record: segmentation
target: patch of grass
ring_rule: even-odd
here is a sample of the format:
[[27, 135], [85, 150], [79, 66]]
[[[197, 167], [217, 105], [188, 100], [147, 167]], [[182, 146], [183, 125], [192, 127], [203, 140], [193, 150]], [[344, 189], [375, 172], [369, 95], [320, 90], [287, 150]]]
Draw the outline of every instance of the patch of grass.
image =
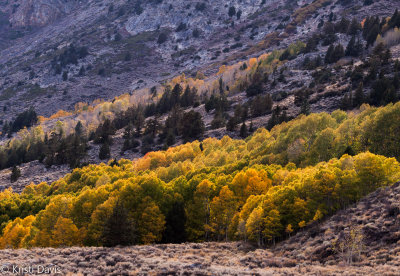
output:
[[296, 10], [293, 14], [293, 19], [291, 23], [287, 26], [286, 31], [287, 32], [291, 32], [296, 29], [294, 28], [297, 26], [303, 23], [319, 9], [328, 5], [332, 3], [332, 0], [316, 0], [310, 4], [302, 7]]
[[176, 58], [180, 57], [184, 55], [190, 55], [195, 53], [196, 51], [196, 50], [193, 46], [188, 48], [187, 48], [172, 54], [171, 57], [175, 59]]
[[45, 88], [42, 88], [38, 85], [30, 85], [28, 88], [27, 92], [22, 96], [24, 100], [32, 100], [42, 96], [50, 95], [55, 92], [55, 87], [53, 86]]
[[8, 16], [4, 13], [0, 11], [0, 27], [3, 26], [7, 26], [9, 23]]
[[122, 41], [128, 45], [130, 45], [140, 43], [142, 43], [154, 41], [158, 38], [158, 36], [157, 32], [153, 31], [151, 32], [143, 32], [138, 34], [134, 36], [132, 36], [127, 39], [126, 39]]
[[17, 91], [16, 92], [15, 87], [10, 87], [6, 89], [0, 94], [0, 101], [4, 101], [8, 100], [13, 96], [15, 95]]

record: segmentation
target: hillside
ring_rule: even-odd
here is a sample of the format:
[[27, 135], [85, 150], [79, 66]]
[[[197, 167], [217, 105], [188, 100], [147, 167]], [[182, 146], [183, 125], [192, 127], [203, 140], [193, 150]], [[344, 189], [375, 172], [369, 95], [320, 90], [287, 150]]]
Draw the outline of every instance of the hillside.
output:
[[148, 0], [86, 0], [9, 0], [0, 2], [0, 259], [6, 261], [0, 272], [14, 264], [49, 265], [50, 272], [60, 268], [63, 274], [102, 275], [192, 275], [399, 275], [400, 257], [400, 0], [228, 0]]
[[[149, 87], [183, 72], [194, 74], [203, 67], [218, 61], [222, 62], [227, 55], [238, 52], [257, 43], [295, 9], [296, 3], [286, 6], [280, 1], [263, 1], [259, 0], [237, 1], [213, 1], [209, 2], [187, 1], [93, 1], [29, 1], [25, 0], [1, 5], [0, 10], [5, 18], [10, 17], [3, 22], [4, 33], [8, 35], [3, 37], [4, 49], [0, 52], [1, 72], [1, 106], [5, 105], [9, 108], [2, 116], [14, 115], [19, 109], [34, 106], [41, 115], [50, 116], [59, 109], [74, 110], [74, 105], [79, 102], [91, 103], [98, 98], [109, 100], [117, 96], [145, 86]], [[223, 49], [235, 44], [228, 53], [222, 53]], [[68, 50], [71, 44], [75, 46], [77, 53]], [[274, 19], [270, 19], [264, 15], [274, 12]], [[237, 32], [236, 40], [230, 37], [231, 32]], [[229, 7], [235, 7], [234, 15], [229, 13]], [[22, 103], [17, 99], [24, 95], [25, 99]], [[34, 89], [37, 83], [41, 90]], [[86, 51], [79, 52], [82, 47]]]
[[[321, 29], [320, 22], [331, 21], [330, 13], [339, 14], [334, 20], [340, 21], [340, 16], [353, 17], [360, 21], [370, 15], [383, 17], [390, 16], [399, 5], [397, 1], [377, 1], [365, 6], [363, 1], [333, 1], [329, 0], [309, 1], [266, 1], [258, 0], [236, 1], [208, 1], [203, 3], [196, 1], [130, 1], [51, 1], [47, 0], [35, 1], [24, 0], [0, 5], [0, 32], [5, 33], [0, 43], [4, 45], [0, 53], [1, 68], [0, 73], [0, 106], [4, 109], [1, 115], [4, 120], [11, 120], [22, 109], [34, 106], [39, 115], [49, 116], [61, 109], [73, 112], [77, 103], [91, 103], [99, 99], [110, 100], [124, 93], [132, 93], [141, 97], [140, 89], [160, 84], [183, 73], [193, 77], [199, 71], [212, 76], [222, 64], [230, 65], [279, 48], [283, 48], [298, 40], [306, 41], [311, 35]], [[295, 88], [289, 85], [275, 91], [288, 93]], [[350, 37], [340, 36], [339, 41], [346, 44]], [[318, 54], [323, 55], [327, 45], [318, 48]], [[329, 108], [333, 105], [325, 102], [321, 108]], [[290, 70], [284, 74], [289, 75], [297, 71]], [[299, 59], [292, 64], [299, 64]]]
[[[289, 233], [300, 231], [306, 226], [322, 220], [347, 207], [379, 188], [389, 186], [399, 180], [400, 166], [396, 159], [384, 156], [398, 156], [397, 130], [400, 103], [379, 108], [364, 106], [358, 114], [350, 114], [340, 111], [302, 116], [289, 122], [275, 126], [271, 131], [260, 129], [244, 140], [232, 139], [226, 136], [220, 140], [213, 138], [187, 143], [164, 151], [150, 152], [143, 157], [132, 161], [124, 159], [98, 165], [93, 164], [79, 168], [52, 183], [42, 183], [25, 187], [21, 193], [15, 193], [9, 188], [0, 193], [0, 207], [3, 211], [0, 223], [3, 234], [0, 240], [0, 247], [7, 248], [85, 245], [86, 246], [145, 244], [159, 242], [250, 240], [261, 246], [281, 240]], [[67, 228], [69, 235], [60, 236]], [[382, 132], [382, 128], [391, 131]]]
[[[338, 275], [398, 275], [399, 263], [399, 234], [400, 227], [398, 222], [400, 194], [400, 184], [398, 183], [390, 187], [379, 190], [362, 199], [359, 203], [344, 211], [340, 212], [322, 223], [313, 225], [302, 231], [286, 241], [270, 249], [258, 249], [250, 244], [242, 243], [213, 243], [140, 246], [121, 248], [78, 248], [54, 249], [14, 250], [0, 250], [0, 258], [10, 265], [31, 262], [32, 264], [51, 263], [63, 272], [78, 273], [96, 275], [118, 275], [126, 273], [134, 273], [141, 276], [150, 273], [157, 275], [185, 275], [189, 274], [204, 275]], [[340, 237], [355, 225], [362, 230], [364, 248], [362, 249], [361, 258], [354, 261], [355, 266], [342, 266], [343, 260], [332, 248], [332, 240]]]

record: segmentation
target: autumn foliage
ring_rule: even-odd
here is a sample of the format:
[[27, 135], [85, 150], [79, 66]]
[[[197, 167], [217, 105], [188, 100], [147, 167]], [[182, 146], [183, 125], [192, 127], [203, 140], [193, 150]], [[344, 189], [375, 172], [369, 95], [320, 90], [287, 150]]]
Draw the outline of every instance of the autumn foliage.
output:
[[[54, 247], [78, 245], [94, 246], [124, 244], [145, 244], [163, 241], [248, 240], [260, 244], [273, 243], [310, 224], [352, 204], [362, 197], [380, 187], [393, 184], [400, 178], [400, 166], [394, 157], [399, 157], [399, 142], [396, 130], [400, 115], [400, 103], [382, 108], [362, 107], [359, 113], [347, 113], [340, 111], [302, 116], [292, 121], [276, 126], [270, 132], [262, 128], [245, 140], [236, 140], [226, 137], [220, 140], [209, 138], [202, 142], [196, 141], [162, 151], [149, 153], [142, 158], [134, 161], [124, 160], [111, 164], [90, 165], [76, 170], [52, 184], [29, 185], [20, 195], [9, 190], [0, 193], [1, 227], [2, 233], [0, 244], [1, 248], [40, 247]], [[122, 233], [115, 238], [113, 228], [116, 223], [124, 226]], [[172, 230], [183, 237], [171, 237]]]

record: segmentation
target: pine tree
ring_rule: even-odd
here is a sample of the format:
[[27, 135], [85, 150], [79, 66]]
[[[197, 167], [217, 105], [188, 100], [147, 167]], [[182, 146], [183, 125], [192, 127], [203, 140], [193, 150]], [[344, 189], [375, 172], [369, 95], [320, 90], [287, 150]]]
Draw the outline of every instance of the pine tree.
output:
[[82, 121], [78, 121], [78, 122], [75, 127], [75, 134], [79, 136], [81, 136], [83, 133], [83, 126], [81, 122]]
[[99, 154], [99, 158], [102, 160], [109, 159], [111, 155], [110, 154], [110, 147], [108, 143], [106, 142], [104, 143], [103, 143], [100, 149]]
[[397, 71], [394, 75], [393, 81], [393, 85], [396, 90], [398, 90], [400, 87], [400, 81], [399, 74]]
[[392, 28], [396, 27], [400, 27], [400, 15], [398, 11], [398, 9], [396, 9], [394, 13], [388, 23], [389, 27]]
[[330, 45], [326, 53], [325, 59], [325, 63], [328, 64], [332, 63], [333, 56], [334, 50], [334, 46], [332, 45]]
[[352, 36], [352, 37], [348, 44], [346, 48], [346, 53], [345, 51], [346, 56], [357, 56], [358, 54], [359, 53], [355, 51], [355, 47], [356, 41], [355, 36]]
[[305, 115], [309, 115], [310, 113], [310, 105], [308, 99], [304, 99], [302, 105], [301, 104], [301, 109], [300, 113]]
[[343, 46], [340, 44], [339, 44], [334, 48], [334, 52], [332, 58], [332, 62], [336, 62], [342, 58], [345, 54]]
[[348, 29], [348, 34], [353, 36], [357, 35], [357, 34], [361, 29], [361, 25], [357, 20], [356, 18], [353, 18], [350, 25]]
[[343, 110], [347, 110], [351, 109], [352, 106], [351, 101], [349, 94], [346, 94], [343, 98], [341, 104], [341, 109]]
[[11, 182], [16, 182], [19, 178], [21, 176], [21, 172], [19, 168], [18, 167], [14, 165], [12, 169], [11, 176], [10, 178]]
[[363, 82], [360, 82], [360, 83], [357, 89], [356, 89], [353, 103], [355, 107], [357, 107], [364, 103], [364, 94], [363, 90], [364, 86], [363, 87]]
[[397, 102], [398, 98], [396, 91], [394, 87], [395, 86], [390, 86], [392, 87], [387, 88], [385, 92], [384, 93], [384, 104], [393, 103]]
[[165, 229], [163, 235], [162, 242], [167, 243], [181, 243], [186, 241], [186, 232], [185, 228], [186, 220], [186, 215], [183, 201], [175, 201], [166, 216], [166, 220]]
[[126, 152], [125, 151], [130, 149], [131, 147], [131, 141], [132, 137], [133, 127], [132, 123], [129, 123], [125, 129], [123, 136], [124, 140], [123, 149], [122, 147], [122, 152]]
[[78, 76], [84, 76], [85, 74], [85, 67], [82, 65], [80, 69], [78, 74], [80, 75]]
[[173, 130], [171, 129], [169, 129], [167, 133], [166, 140], [165, 142], [167, 146], [171, 146], [175, 144], [176, 140], [175, 134]]
[[238, 119], [234, 116], [232, 117], [230, 117], [226, 125], [227, 132], [228, 131], [235, 131], [237, 127], [238, 121]]
[[248, 132], [247, 127], [245, 123], [246, 122], [243, 122], [241, 127], [240, 130], [240, 137], [245, 138], [248, 136]]
[[179, 133], [185, 141], [187, 141], [191, 139], [198, 139], [204, 134], [205, 128], [203, 120], [201, 114], [192, 110], [190, 112], [184, 113], [178, 127], [178, 131]]
[[112, 214], [105, 223], [103, 231], [102, 236], [103, 245], [107, 247], [113, 247], [119, 245], [125, 246], [130, 245], [134, 243], [134, 237], [135, 239], [132, 223], [129, 219], [127, 211], [121, 202], [117, 201]]

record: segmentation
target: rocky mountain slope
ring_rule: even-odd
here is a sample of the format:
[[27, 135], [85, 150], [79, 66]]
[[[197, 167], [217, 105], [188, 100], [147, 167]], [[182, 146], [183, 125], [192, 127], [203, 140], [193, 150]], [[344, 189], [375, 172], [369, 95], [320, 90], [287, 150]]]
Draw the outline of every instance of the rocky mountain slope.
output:
[[[285, 241], [267, 249], [258, 249], [247, 243], [214, 243], [140, 246], [108, 249], [104, 248], [76, 248], [56, 249], [4, 250], [0, 251], [1, 260], [8, 267], [23, 264], [34, 266], [41, 265], [58, 267], [63, 273], [101, 275], [105, 274], [114, 275], [126, 274], [145, 275], [149, 273], [159, 275], [292, 275], [399, 275], [400, 229], [400, 182], [390, 187], [381, 189], [366, 197], [357, 204], [337, 214], [322, 223], [312, 225]], [[334, 246], [335, 240], [341, 241], [347, 234], [350, 228], [359, 228], [361, 237], [359, 242], [362, 246], [360, 257], [354, 258], [353, 266], [348, 266], [342, 256]]]
[[190, 76], [200, 71], [208, 73], [216, 72], [219, 67], [214, 64], [232, 63], [304, 39], [316, 30], [319, 22], [328, 18], [330, 13], [353, 16], [360, 20], [368, 15], [389, 16], [398, 5], [398, 1], [378, 1], [366, 7], [362, 1], [292, 1], [255, 0], [239, 1], [138, 1], [67, 1], [45, 0], [37, 1], [19, 0], [0, 4], [0, 40], [0, 105], [3, 109], [2, 118], [9, 119], [28, 106], [34, 106], [40, 115], [50, 116], [60, 109], [72, 110], [77, 102], [91, 102], [97, 99], [111, 99], [115, 96], [146, 86], [150, 87], [183, 72]]
[[[269, 32], [277, 27], [296, 7], [295, 3], [288, 6], [280, 1], [213, 1], [209, 2], [187, 1], [149, 1], [56, 1], [43, 0], [39, 1], [23, 1], [3, 3], [0, 7], [3, 32], [13, 36], [4, 36], [1, 42], [3, 46], [0, 55], [1, 69], [0, 96], [1, 106], [8, 106], [7, 111], [1, 115], [6, 118], [29, 106], [35, 106], [40, 114], [49, 116], [59, 109], [73, 110], [77, 102], [91, 102], [98, 98], [108, 99], [144, 86], [151, 86], [169, 77], [183, 72], [194, 74], [205, 65], [209, 65], [218, 60], [222, 62], [228, 54], [238, 52], [258, 42]], [[87, 49], [88, 54], [68, 60], [61, 67], [55, 66], [54, 61], [67, 52], [69, 44]], [[222, 53], [225, 48], [230, 52]]]
[[[10, 120], [32, 105], [39, 115], [50, 117], [60, 109], [69, 111], [39, 122], [41, 127], [1, 136], [0, 163], [0, 191], [10, 187], [19, 194], [30, 182], [50, 184], [73, 170], [70, 167], [113, 161], [117, 171], [120, 164], [144, 156], [148, 151], [158, 151], [196, 139], [225, 136], [244, 139], [258, 128], [270, 128], [302, 114], [331, 112], [339, 108], [352, 112], [333, 112], [330, 124], [317, 138], [300, 132], [310, 126], [312, 130], [316, 116], [285, 134], [283, 129], [280, 139], [287, 141], [281, 147], [286, 154], [272, 152], [256, 162], [285, 166], [285, 176], [296, 178], [291, 169], [294, 163], [301, 169], [308, 165], [304, 158], [315, 158], [331, 167], [337, 161], [333, 158], [368, 151], [388, 157], [399, 157], [394, 136], [398, 111], [390, 103], [399, 101], [400, 16], [393, 12], [400, 7], [400, 0], [276, 0], [191, 1], [151, 0], [151, 1], [63, 1], [63, 0], [17, 0], [0, 2], [0, 123]], [[349, 207], [345, 197], [354, 202], [366, 191], [352, 191], [346, 194], [347, 183], [360, 183], [348, 180], [345, 174], [335, 178], [348, 164], [344, 162], [314, 185], [326, 188], [327, 197], [320, 197], [315, 202], [303, 194], [313, 211], [307, 220], [279, 226], [280, 235], [268, 237], [268, 248], [263, 247], [273, 223], [258, 233], [259, 239], [248, 236], [257, 230], [241, 232], [243, 240], [257, 240], [261, 248], [247, 242], [149, 245], [116, 248], [61, 248], [62, 249], [0, 250], [0, 259], [7, 270], [14, 265], [26, 264], [59, 267], [62, 273], [100, 275], [400, 275], [400, 183], [380, 189]], [[204, 129], [199, 137], [185, 137], [185, 131], [192, 128], [186, 123], [186, 129], [180, 128], [191, 111], [199, 117]], [[355, 114], [368, 113], [364, 102], [376, 106], [389, 104], [385, 111], [362, 122], [363, 116], [337, 126]], [[176, 109], [176, 103], [182, 104], [187, 87], [194, 83], [196, 101]], [[252, 212], [252, 220], [238, 221], [237, 229], [244, 227], [247, 229], [257, 222], [257, 212]], [[147, 154], [150, 172], [159, 160], [150, 156], [163, 156], [162, 152]], [[31, 225], [14, 231], [36, 233], [40, 218]], [[60, 237], [60, 243], [24, 243], [26, 246], [65, 246]], [[95, 181], [94, 188], [112, 180], [100, 171], [103, 180]], [[21, 176], [11, 184], [11, 171], [16, 171], [19, 165]], [[160, 106], [178, 94], [175, 106]], [[331, 203], [329, 190], [343, 191], [346, 195], [333, 193], [336, 201]], [[203, 152], [208, 141], [199, 141], [196, 150]], [[387, 137], [374, 135], [377, 130], [388, 130]], [[85, 236], [85, 227], [70, 230]], [[65, 188], [82, 184], [81, 180], [72, 181]], [[326, 210], [345, 209], [333, 214], [320, 207], [326, 203]], [[54, 241], [55, 232], [49, 222], [48, 231]], [[361, 160], [362, 166], [375, 169], [374, 165]], [[386, 16], [399, 16], [399, 20], [391, 22]], [[220, 163], [232, 155], [232, 151], [221, 157]], [[259, 224], [274, 217], [272, 211]], [[384, 149], [375, 146], [380, 138]], [[371, 40], [369, 32], [379, 29]], [[80, 156], [73, 164], [71, 154]], [[4, 203], [11, 193], [4, 192]], [[268, 143], [261, 152], [271, 150]], [[215, 214], [216, 201], [211, 204]], [[56, 182], [62, 189], [63, 181]], [[67, 222], [78, 223], [67, 217]]]

